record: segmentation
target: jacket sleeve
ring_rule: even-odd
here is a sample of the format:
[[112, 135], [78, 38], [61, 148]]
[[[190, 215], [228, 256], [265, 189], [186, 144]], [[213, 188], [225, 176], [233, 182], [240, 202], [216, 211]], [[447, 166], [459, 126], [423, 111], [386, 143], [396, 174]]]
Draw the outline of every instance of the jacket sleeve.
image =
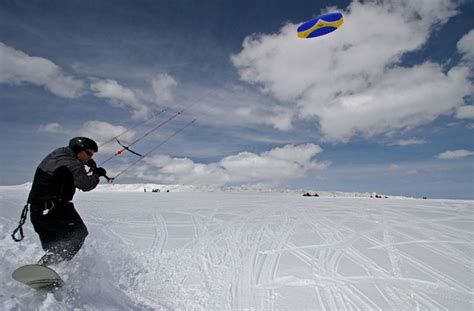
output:
[[74, 161], [76, 162], [70, 164], [69, 169], [73, 175], [74, 179], [75, 186], [79, 189], [83, 191], [88, 191], [92, 190], [96, 187], [99, 182], [99, 176], [98, 176], [94, 174], [88, 175], [83, 164], [78, 161]]

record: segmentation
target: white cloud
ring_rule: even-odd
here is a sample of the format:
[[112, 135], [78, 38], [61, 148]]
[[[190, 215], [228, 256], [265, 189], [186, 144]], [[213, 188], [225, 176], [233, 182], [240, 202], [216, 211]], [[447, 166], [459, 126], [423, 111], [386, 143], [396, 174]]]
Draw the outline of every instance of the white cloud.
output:
[[171, 76], [165, 73], [166, 74], [160, 74], [155, 77], [157, 78], [152, 79], [152, 87], [154, 92], [155, 98], [155, 102], [158, 104], [166, 102], [169, 102], [173, 100], [173, 92], [176, 88], [178, 84], [176, 80]]
[[393, 163], [388, 166], [387, 171], [394, 173], [408, 175], [415, 175], [420, 173], [419, 169], [408, 166], [396, 164]]
[[462, 106], [456, 109], [456, 118], [461, 119], [474, 119], [474, 106], [470, 105], [472, 106]]
[[453, 108], [463, 104], [463, 96], [469, 94], [470, 83], [468, 79], [469, 70], [462, 67], [455, 67], [446, 74], [442, 73], [442, 68], [436, 64], [427, 63], [411, 68], [398, 68], [390, 70], [380, 77], [375, 85], [359, 92], [355, 95], [340, 96], [332, 101], [333, 106], [316, 114], [321, 118], [320, 124], [325, 137], [330, 140], [339, 141], [347, 141], [353, 136], [359, 133], [367, 137], [400, 129], [413, 127], [433, 121], [440, 115], [450, 113]]
[[388, 145], [410, 146], [408, 145], [418, 145], [425, 144], [426, 142], [426, 141], [419, 139], [400, 139]]
[[400, 165], [396, 164], [390, 164], [388, 168], [389, 171], [397, 171], [402, 169], [402, 167]]
[[457, 44], [457, 47], [460, 53], [463, 54], [463, 59], [474, 64], [474, 29], [468, 33], [461, 38]]
[[66, 73], [58, 66], [51, 61], [45, 58], [32, 56], [8, 46], [0, 42], [0, 83], [12, 84], [13, 85], [30, 84], [44, 87], [52, 93], [58, 96], [68, 98], [76, 98], [91, 92], [97, 97], [102, 98], [114, 105], [131, 111], [134, 117], [143, 119], [149, 116], [150, 110], [149, 103], [154, 101], [157, 103], [173, 100], [173, 90], [177, 87], [177, 82], [170, 76], [166, 74], [161, 74], [152, 80], [152, 85], [154, 94], [152, 99], [145, 100], [141, 100], [139, 96], [141, 93], [119, 84], [116, 80], [110, 79], [98, 79], [92, 78], [90, 82], [76, 78]]
[[68, 98], [75, 98], [81, 96], [84, 90], [84, 83], [70, 75], [64, 73], [61, 68], [49, 60], [41, 57], [32, 56], [8, 46], [0, 42], [0, 83], [19, 85], [25, 83], [41, 86], [58, 96]]
[[474, 152], [473, 151], [463, 150], [456, 150], [452, 151], [446, 151], [437, 155], [438, 160], [439, 159], [446, 160], [452, 160], [459, 159], [467, 157], [472, 156], [474, 155]]
[[295, 163], [304, 168], [324, 169], [326, 167], [320, 163], [310, 161], [315, 155], [320, 153], [324, 150], [320, 146], [312, 144], [303, 144], [301, 145], [285, 145], [284, 147], [278, 148], [273, 149], [267, 152], [262, 153], [262, 157], [266, 158], [270, 158], [285, 161], [290, 161]]
[[[435, 26], [445, 22], [456, 13], [452, 2], [441, 0], [427, 1], [383, 1], [367, 3], [353, 2], [344, 14], [345, 22], [340, 29], [326, 36], [307, 40], [296, 38], [296, 24], [286, 24], [277, 34], [248, 36], [244, 41], [242, 51], [231, 58], [242, 80], [260, 86], [264, 92], [289, 105], [295, 103], [299, 118], [312, 119], [319, 122], [324, 139], [332, 141], [347, 141], [356, 135], [369, 136], [417, 126], [431, 121], [443, 114], [451, 113], [454, 108], [463, 104], [463, 97], [472, 92], [472, 85], [469, 80], [469, 68], [458, 66], [444, 74], [442, 66], [428, 62], [411, 67], [401, 67], [399, 63], [403, 54], [421, 48]], [[294, 117], [288, 113], [288, 118]]]
[[190, 159], [184, 158], [173, 158], [163, 155], [145, 159], [146, 165], [142, 165], [133, 170], [136, 176], [140, 178], [157, 181], [164, 183], [207, 184], [257, 183], [262, 182], [276, 183], [303, 177], [311, 171], [325, 169], [330, 163], [322, 163], [312, 159], [323, 150], [319, 146], [311, 144], [303, 145], [288, 145], [258, 154], [249, 152], [243, 152], [225, 157], [218, 162], [208, 164], [196, 163]]
[[41, 132], [56, 134], [63, 134], [68, 133], [70, 132], [58, 123], [47, 123], [49, 124], [40, 125], [39, 130]]
[[216, 126], [236, 126], [259, 125], [264, 124], [280, 130], [288, 130], [292, 128], [291, 119], [293, 115], [293, 109], [280, 105], [269, 104], [274, 100], [265, 96], [258, 92], [234, 85], [225, 85], [217, 89], [194, 88], [188, 89], [185, 97], [190, 98], [183, 101], [187, 105], [191, 104], [193, 105], [188, 111], [199, 116], [199, 120], [207, 124], [212, 124]]
[[142, 104], [138, 99], [133, 90], [130, 89], [119, 84], [116, 80], [107, 79], [105, 80], [96, 80], [92, 83], [90, 87], [93, 92], [95, 96], [106, 99], [113, 104], [119, 107], [131, 109], [135, 118], [143, 118], [147, 116], [149, 112], [149, 110], [146, 105]]

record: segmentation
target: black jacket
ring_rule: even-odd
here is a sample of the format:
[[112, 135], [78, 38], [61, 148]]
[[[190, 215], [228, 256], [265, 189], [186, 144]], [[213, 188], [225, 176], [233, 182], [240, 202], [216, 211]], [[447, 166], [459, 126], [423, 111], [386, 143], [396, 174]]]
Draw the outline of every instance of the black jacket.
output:
[[38, 167], [35, 174], [28, 200], [29, 203], [39, 203], [52, 200], [58, 203], [71, 201], [75, 192], [75, 188], [85, 191], [89, 191], [95, 188], [99, 182], [99, 176], [92, 174], [88, 174], [83, 164], [76, 158], [76, 154], [68, 147], [63, 147], [55, 150], [44, 158]]

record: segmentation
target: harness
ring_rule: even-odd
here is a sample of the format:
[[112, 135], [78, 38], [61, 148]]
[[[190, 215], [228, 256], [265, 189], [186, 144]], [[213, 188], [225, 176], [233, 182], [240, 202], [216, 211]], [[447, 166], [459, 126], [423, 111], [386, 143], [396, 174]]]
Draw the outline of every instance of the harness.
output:
[[[14, 230], [11, 236], [15, 242], [19, 242], [23, 240], [24, 238], [23, 230], [22, 227], [24, 224], [26, 220], [28, 212], [29, 206], [31, 204], [27, 203], [24, 207], [22, 211], [18, 227]], [[19, 232], [19, 238], [16, 237], [17, 232]]]
[[[28, 212], [31, 203], [27, 203], [23, 208], [21, 214], [19, 224], [12, 234], [12, 238], [15, 242], [19, 242], [23, 240], [24, 239], [24, 235], [22, 227], [26, 221]], [[54, 207], [55, 206], [54, 201], [50, 200], [52, 201], [45, 201], [44, 204], [44, 209], [42, 213], [45, 217]], [[19, 237], [16, 237], [17, 233], [19, 233]]]

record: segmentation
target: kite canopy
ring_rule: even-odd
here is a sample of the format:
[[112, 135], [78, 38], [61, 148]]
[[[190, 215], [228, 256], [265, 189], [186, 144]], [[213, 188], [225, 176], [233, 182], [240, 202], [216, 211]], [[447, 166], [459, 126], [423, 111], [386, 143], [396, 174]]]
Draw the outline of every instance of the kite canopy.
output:
[[335, 12], [322, 15], [314, 19], [308, 21], [299, 26], [297, 30], [299, 38], [311, 38], [320, 36], [325, 35], [329, 33], [334, 31], [343, 24], [343, 16], [340, 12]]

